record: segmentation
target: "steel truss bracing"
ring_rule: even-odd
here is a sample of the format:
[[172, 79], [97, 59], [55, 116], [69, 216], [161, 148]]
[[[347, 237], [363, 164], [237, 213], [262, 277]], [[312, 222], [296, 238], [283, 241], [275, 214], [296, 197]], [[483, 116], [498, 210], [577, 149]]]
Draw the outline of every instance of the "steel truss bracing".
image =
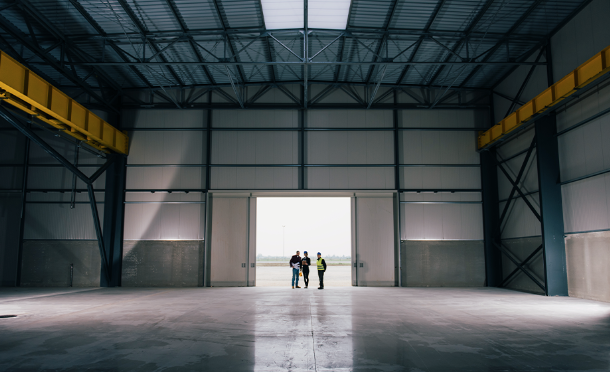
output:
[[[116, 170], [116, 163], [122, 163], [124, 172], [125, 156], [109, 154], [104, 164], [100, 167], [89, 177], [79, 170], [76, 164], [72, 164], [55, 149], [34, 132], [31, 126], [33, 119], [24, 124], [23, 120], [4, 107], [0, 106], [0, 118], [24, 135], [27, 139], [25, 148], [26, 154], [24, 158], [24, 171], [22, 195], [22, 211], [20, 232], [19, 263], [16, 284], [20, 283], [22, 248], [24, 226], [26, 195], [29, 190], [26, 188], [27, 180], [29, 145], [30, 141], [36, 144], [68, 170], [76, 177], [86, 184], [97, 241], [101, 259], [101, 286], [109, 286], [113, 283], [120, 283], [120, 256], [114, 255], [108, 256], [109, 246], [118, 243], [122, 249], [122, 232], [121, 236], [121, 242], [115, 241], [105, 243], [99, 218], [99, 214], [93, 184], [107, 169], [112, 168]], [[116, 188], [120, 188], [122, 184], [111, 177], [111, 183]], [[74, 193], [78, 191], [75, 186], [67, 192]], [[119, 196], [121, 209], [124, 197]], [[111, 226], [123, 226], [112, 222]], [[122, 188], [118, 195], [124, 194]], [[106, 216], [107, 220], [113, 216]], [[117, 240], [113, 235], [111, 239]], [[105, 203], [106, 207], [110, 203]], [[107, 213], [109, 208], [105, 208]], [[119, 264], [117, 269], [117, 259]]]
[[[308, 25], [306, 11], [303, 29], [266, 30], [260, 3], [246, 17], [236, 4], [226, 5], [224, 0], [210, 0], [206, 12], [185, 8], [184, 4], [170, 0], [160, 1], [163, 11], [126, 0], [95, 5], [77, 0], [70, 0], [65, 4], [66, 24], [59, 26], [57, 20], [41, 11], [39, 3], [26, 0], [18, 0], [0, 8], [0, 41], [8, 53], [43, 74], [51, 65], [63, 78], [59, 87], [81, 89], [83, 103], [92, 103], [112, 112], [119, 102], [145, 104], [140, 96], [124, 94], [126, 89], [149, 89], [178, 108], [185, 107], [186, 102], [173, 93], [171, 88], [203, 87], [214, 91], [240, 107], [251, 108], [244, 92], [246, 86], [271, 87], [282, 90], [281, 86], [290, 82], [304, 86], [306, 98], [300, 102], [301, 107], [308, 108], [314, 104], [308, 93], [311, 84], [332, 84], [328, 92], [340, 90], [360, 101], [360, 106], [373, 108], [392, 93], [381, 91], [382, 87], [419, 87], [422, 105], [431, 108], [441, 106], [464, 90], [485, 89], [488, 94], [506, 72], [523, 65], [542, 65], [547, 62], [527, 61], [527, 57], [548, 42], [550, 36], [582, 8], [588, 0], [577, 1], [561, 10], [561, 16], [552, 20], [540, 17], [552, 4], [539, 0], [516, 12], [492, 0], [459, 10], [455, 2], [437, 0], [433, 10], [421, 11], [427, 22], [419, 28], [404, 28], [403, 21], [405, 0], [394, 0], [380, 5], [380, 19], [373, 21], [378, 27], [370, 27], [361, 22], [362, 8], [352, 5], [345, 30], [312, 29]], [[550, 32], [524, 33], [522, 27], [533, 22], [542, 22]], [[439, 27], [439, 23], [459, 14], [468, 14], [467, 21]], [[494, 21], [505, 17], [516, 20], [501, 27]], [[364, 95], [353, 91], [354, 83], [365, 87]], [[480, 80], [482, 74], [499, 78]], [[232, 86], [232, 94], [219, 88]]]

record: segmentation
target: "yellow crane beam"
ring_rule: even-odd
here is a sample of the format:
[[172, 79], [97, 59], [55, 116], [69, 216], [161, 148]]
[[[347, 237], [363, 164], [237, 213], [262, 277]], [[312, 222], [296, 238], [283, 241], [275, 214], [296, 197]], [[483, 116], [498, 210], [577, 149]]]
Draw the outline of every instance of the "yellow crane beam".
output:
[[517, 128], [529, 120], [536, 114], [540, 113], [557, 104], [574, 93], [579, 89], [591, 83], [596, 79], [610, 70], [610, 45], [584, 63], [538, 95], [488, 130], [479, 132], [478, 141], [478, 148], [480, 149], [496, 141], [506, 134]]
[[0, 51], [0, 99], [41, 120], [75, 138], [95, 148], [108, 153], [113, 152], [128, 155], [129, 139], [127, 135], [109, 124], [71, 98], [2, 51]]

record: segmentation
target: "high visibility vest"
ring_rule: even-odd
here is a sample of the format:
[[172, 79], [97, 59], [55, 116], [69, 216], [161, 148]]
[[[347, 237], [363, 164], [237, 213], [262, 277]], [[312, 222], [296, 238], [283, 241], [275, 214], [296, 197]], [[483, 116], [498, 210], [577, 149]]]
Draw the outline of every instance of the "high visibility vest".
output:
[[322, 258], [318, 258], [317, 263], [317, 268], [318, 270], [322, 270], [323, 272], [324, 268], [324, 267], [322, 263]]

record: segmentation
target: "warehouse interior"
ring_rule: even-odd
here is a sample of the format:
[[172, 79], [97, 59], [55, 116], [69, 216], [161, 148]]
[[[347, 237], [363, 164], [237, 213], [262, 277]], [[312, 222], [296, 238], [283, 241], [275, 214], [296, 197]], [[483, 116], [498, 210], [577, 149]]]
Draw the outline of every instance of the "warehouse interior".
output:
[[[599, 0], [0, 0], [0, 334], [0, 369], [10, 371], [215, 371], [356, 371], [609, 370], [610, 275], [610, 152], [605, 144], [610, 137], [610, 1]], [[351, 286], [291, 290], [288, 264], [283, 287], [256, 286], [257, 199], [278, 198], [350, 198]]]

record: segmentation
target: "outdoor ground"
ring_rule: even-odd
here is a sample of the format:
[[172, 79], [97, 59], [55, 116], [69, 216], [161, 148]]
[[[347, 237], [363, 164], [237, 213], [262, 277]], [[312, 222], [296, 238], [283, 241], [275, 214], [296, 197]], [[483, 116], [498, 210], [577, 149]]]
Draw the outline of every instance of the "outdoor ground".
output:
[[[256, 287], [291, 287], [292, 270], [286, 263], [285, 266], [262, 266], [257, 263]], [[351, 286], [351, 266], [345, 265], [340, 266], [328, 266], [325, 275], [325, 288], [334, 287], [342, 287]], [[319, 284], [316, 268], [310, 271], [310, 288], [317, 288]], [[303, 277], [299, 278], [299, 286], [304, 287]]]

